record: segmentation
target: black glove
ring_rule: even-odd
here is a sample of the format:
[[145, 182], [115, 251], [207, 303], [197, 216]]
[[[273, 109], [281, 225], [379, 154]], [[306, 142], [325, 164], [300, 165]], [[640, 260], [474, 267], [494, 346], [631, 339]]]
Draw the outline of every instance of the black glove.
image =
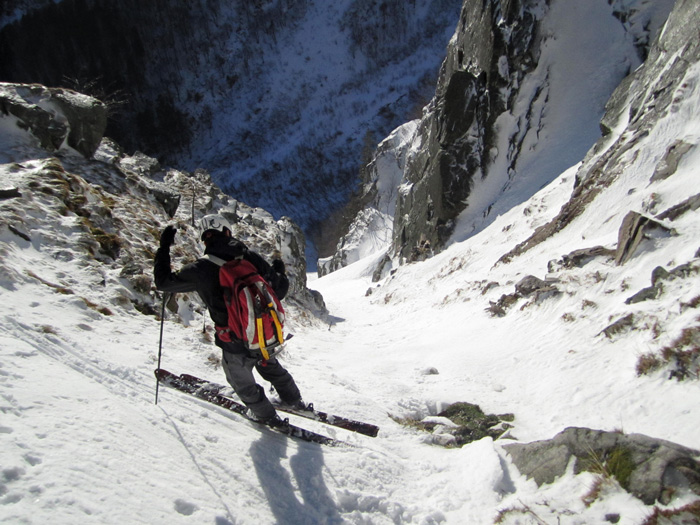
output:
[[272, 262], [272, 267], [274, 271], [280, 274], [285, 274], [285, 266], [284, 262], [280, 259], [274, 259]]
[[168, 225], [163, 231], [160, 238], [160, 247], [165, 249], [169, 249], [169, 248], [174, 242], [174, 240], [177, 230], [174, 226]]

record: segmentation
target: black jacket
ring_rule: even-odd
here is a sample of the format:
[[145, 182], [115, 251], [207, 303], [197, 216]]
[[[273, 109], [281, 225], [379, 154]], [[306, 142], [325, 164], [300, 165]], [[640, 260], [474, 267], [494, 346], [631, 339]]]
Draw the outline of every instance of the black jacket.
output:
[[[176, 272], [172, 272], [169, 248], [159, 248], [156, 254], [154, 262], [154, 279], [157, 290], [175, 293], [191, 292], [196, 291], [207, 306], [213, 321], [217, 326], [226, 326], [228, 322], [228, 316], [222, 289], [219, 283], [219, 265], [205, 258], [201, 258], [192, 263], [186, 265]], [[210, 254], [227, 261], [241, 256], [253, 264], [261, 275], [272, 287], [279, 299], [283, 299], [289, 289], [289, 282], [286, 275], [275, 272], [271, 266], [257, 253], [249, 250], [242, 242], [231, 237], [214, 237], [207, 245], [205, 254]]]

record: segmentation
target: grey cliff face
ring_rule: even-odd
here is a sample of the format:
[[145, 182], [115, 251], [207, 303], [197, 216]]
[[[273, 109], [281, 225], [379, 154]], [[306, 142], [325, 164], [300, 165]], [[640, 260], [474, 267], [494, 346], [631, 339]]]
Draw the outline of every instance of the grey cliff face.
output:
[[457, 31], [447, 50], [434, 98], [421, 121], [417, 135], [421, 145], [419, 152], [410, 160], [405, 175], [406, 187], [399, 197], [394, 227], [394, 247], [397, 254], [406, 257], [416, 245], [425, 240], [435, 246], [442, 245], [451, 232], [454, 218], [463, 210], [475, 177], [485, 177], [495, 120], [508, 106], [513, 92], [504, 88], [518, 84], [535, 65], [536, 39], [541, 1], [486, 2], [467, 0], [463, 6]]
[[[457, 30], [449, 45], [432, 101], [425, 109], [416, 134], [399, 195], [393, 231], [393, 254], [409, 262], [416, 247], [427, 244], [438, 250], [450, 239], [457, 219], [465, 221], [459, 231], [477, 230], [498, 212], [506, 211], [498, 201], [511, 190], [511, 199], [525, 198], [582, 159], [600, 136], [599, 126], [605, 135], [618, 120], [632, 79], [622, 80], [644, 60], [655, 62], [651, 43], [674, 4], [672, 0], [664, 0], [652, 5], [629, 5], [616, 1], [573, 4], [555, 0], [465, 0]], [[635, 106], [642, 107], [646, 91], [637, 86]], [[622, 85], [608, 104], [606, 116], [600, 124], [605, 102], [621, 81]], [[597, 30], [612, 36], [599, 48]], [[596, 30], [585, 29], [585, 23], [595, 23]], [[601, 74], [610, 80], [600, 83]], [[661, 40], [673, 38], [666, 33]]]

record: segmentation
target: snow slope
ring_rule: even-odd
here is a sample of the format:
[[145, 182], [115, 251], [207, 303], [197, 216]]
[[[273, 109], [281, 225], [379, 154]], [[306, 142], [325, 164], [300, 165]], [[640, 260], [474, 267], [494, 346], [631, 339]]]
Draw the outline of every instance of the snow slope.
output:
[[[310, 284], [322, 292], [332, 315], [330, 325], [294, 321], [284, 362], [297, 379], [306, 399], [323, 409], [378, 424], [382, 429], [377, 439], [326, 430], [351, 446], [331, 448], [290, 440], [176, 391], [161, 389], [158, 405], [154, 404], [159, 324], [153, 317], [113, 305], [101, 280], [109, 283], [119, 269], [86, 264], [77, 251], [53, 249], [53, 242], [70, 238], [75, 217], [68, 215], [24, 240], [3, 227], [0, 233], [3, 262], [0, 286], [0, 521], [4, 523], [146, 523], [215, 523], [219, 524], [300, 523], [492, 523], [501, 510], [522, 509], [504, 514], [504, 523], [601, 523], [607, 514], [618, 513], [623, 524], [641, 523], [652, 510], [610, 483], [590, 507], [581, 500], [594, 484], [595, 474], [568, 475], [542, 490], [519, 475], [500, 445], [489, 437], [461, 448], [447, 449], [434, 444], [436, 436], [400, 426], [389, 415], [419, 418], [434, 416], [449, 403], [461, 400], [479, 404], [487, 413], [515, 413], [512, 437], [524, 441], [545, 439], [571, 425], [643, 433], [698, 449], [697, 380], [669, 381], [667, 371], [637, 377], [634, 367], [640, 354], [661, 349], [697, 320], [696, 307], [680, 308], [700, 295], [698, 277], [668, 282], [660, 299], [626, 306], [624, 300], [647, 284], [653, 268], [693, 262], [700, 238], [696, 211], [673, 221], [677, 236], [657, 239], [623, 267], [604, 259], [549, 275], [564, 293], [537, 303], [521, 300], [502, 318], [491, 317], [484, 309], [528, 273], [544, 277], [548, 262], [583, 246], [613, 245], [623, 214], [653, 196], [663, 209], [684, 199], [697, 176], [697, 148], [684, 159], [674, 177], [648, 186], [650, 173], [669, 136], [680, 136], [697, 145], [700, 133], [696, 118], [700, 102], [700, 69], [693, 69], [675, 109], [643, 145], [645, 153], [630, 160], [630, 170], [565, 231], [508, 264], [495, 264], [497, 259], [555, 214], [571, 193], [575, 166], [521, 205], [503, 214], [481, 233], [424, 262], [403, 266], [379, 285], [371, 283], [372, 256]], [[198, 319], [186, 327], [169, 317], [164, 326], [162, 367], [224, 382], [213, 345], [203, 339]], [[609, 339], [599, 334], [610, 322], [631, 311], [646, 321], [642, 327]], [[0, 167], [5, 185], [17, 180], [17, 166], [9, 162]], [[693, 497], [679, 493], [672, 506], [688, 503]]]
[[[653, 510], [608, 481], [590, 505], [583, 502], [598, 479], [594, 473], [569, 474], [541, 489], [518, 473], [501, 445], [514, 439], [525, 442], [549, 438], [569, 426], [642, 433], [700, 450], [697, 374], [682, 382], [668, 379], [668, 368], [639, 377], [635, 370], [640, 355], [670, 346], [685, 328], [698, 326], [700, 224], [697, 209], [666, 223], [676, 235], [652, 239], [623, 267], [603, 257], [571, 270], [549, 262], [578, 249], [600, 245], [614, 249], [621, 220], [630, 209], [654, 215], [684, 200], [696, 191], [700, 133], [700, 67], [694, 66], [675, 95], [672, 111], [627, 155], [625, 172], [564, 230], [505, 265], [496, 261], [556, 214], [570, 196], [577, 165], [566, 171], [529, 199], [503, 212], [479, 233], [424, 262], [402, 266], [380, 283], [370, 282], [378, 253], [310, 284], [322, 293], [331, 314], [328, 324], [296, 317], [288, 325], [294, 335], [283, 358], [306, 398], [322, 409], [380, 425], [380, 435], [371, 438], [306, 424], [344, 440], [349, 446], [325, 447], [288, 439], [208, 404], [162, 387], [154, 404], [160, 322], [114, 299], [121, 267], [85, 259], [78, 215], [50, 207], [51, 197], [30, 184], [42, 166], [51, 165], [0, 118], [0, 177], [3, 187], [18, 186], [38, 204], [8, 218], [11, 199], [0, 202], [0, 522], [15, 524], [143, 524], [212, 523], [218, 524], [464, 524], [513, 523], [602, 524], [609, 515], [619, 514], [618, 524], [640, 524]], [[391, 417], [432, 418], [455, 400], [479, 404], [487, 413], [514, 413], [510, 439], [484, 439], [457, 449], [438, 446], [445, 434], [430, 434], [402, 426]], [[186, 326], [169, 314], [164, 324], [162, 367], [224, 383], [215, 348], [201, 332], [203, 318], [195, 316]], [[562, 293], [542, 300], [521, 299], [502, 317], [492, 317], [485, 309], [529, 273], [552, 281]], [[663, 293], [655, 299], [628, 305], [624, 301], [646, 286], [658, 265], [670, 270], [687, 262], [694, 269], [687, 278], [664, 281]], [[692, 146], [671, 178], [651, 183], [650, 178], [669, 145], [679, 138]], [[601, 333], [608, 325], [632, 312], [636, 328], [608, 338]], [[33, 224], [28, 241], [8, 228], [11, 224]], [[698, 498], [680, 491], [670, 505], [677, 508]], [[165, 227], [166, 219], [153, 216], [153, 227]]]

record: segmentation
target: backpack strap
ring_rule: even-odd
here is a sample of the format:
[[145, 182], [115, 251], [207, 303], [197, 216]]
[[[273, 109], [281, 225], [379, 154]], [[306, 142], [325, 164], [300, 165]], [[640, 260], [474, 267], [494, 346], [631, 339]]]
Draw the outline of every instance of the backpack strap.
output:
[[[217, 333], [222, 340], [227, 342], [231, 341], [231, 329], [227, 327], [214, 326]], [[225, 265], [227, 261], [221, 258], [211, 254], [205, 254], [204, 258], [212, 262], [218, 266], [221, 267]]]

